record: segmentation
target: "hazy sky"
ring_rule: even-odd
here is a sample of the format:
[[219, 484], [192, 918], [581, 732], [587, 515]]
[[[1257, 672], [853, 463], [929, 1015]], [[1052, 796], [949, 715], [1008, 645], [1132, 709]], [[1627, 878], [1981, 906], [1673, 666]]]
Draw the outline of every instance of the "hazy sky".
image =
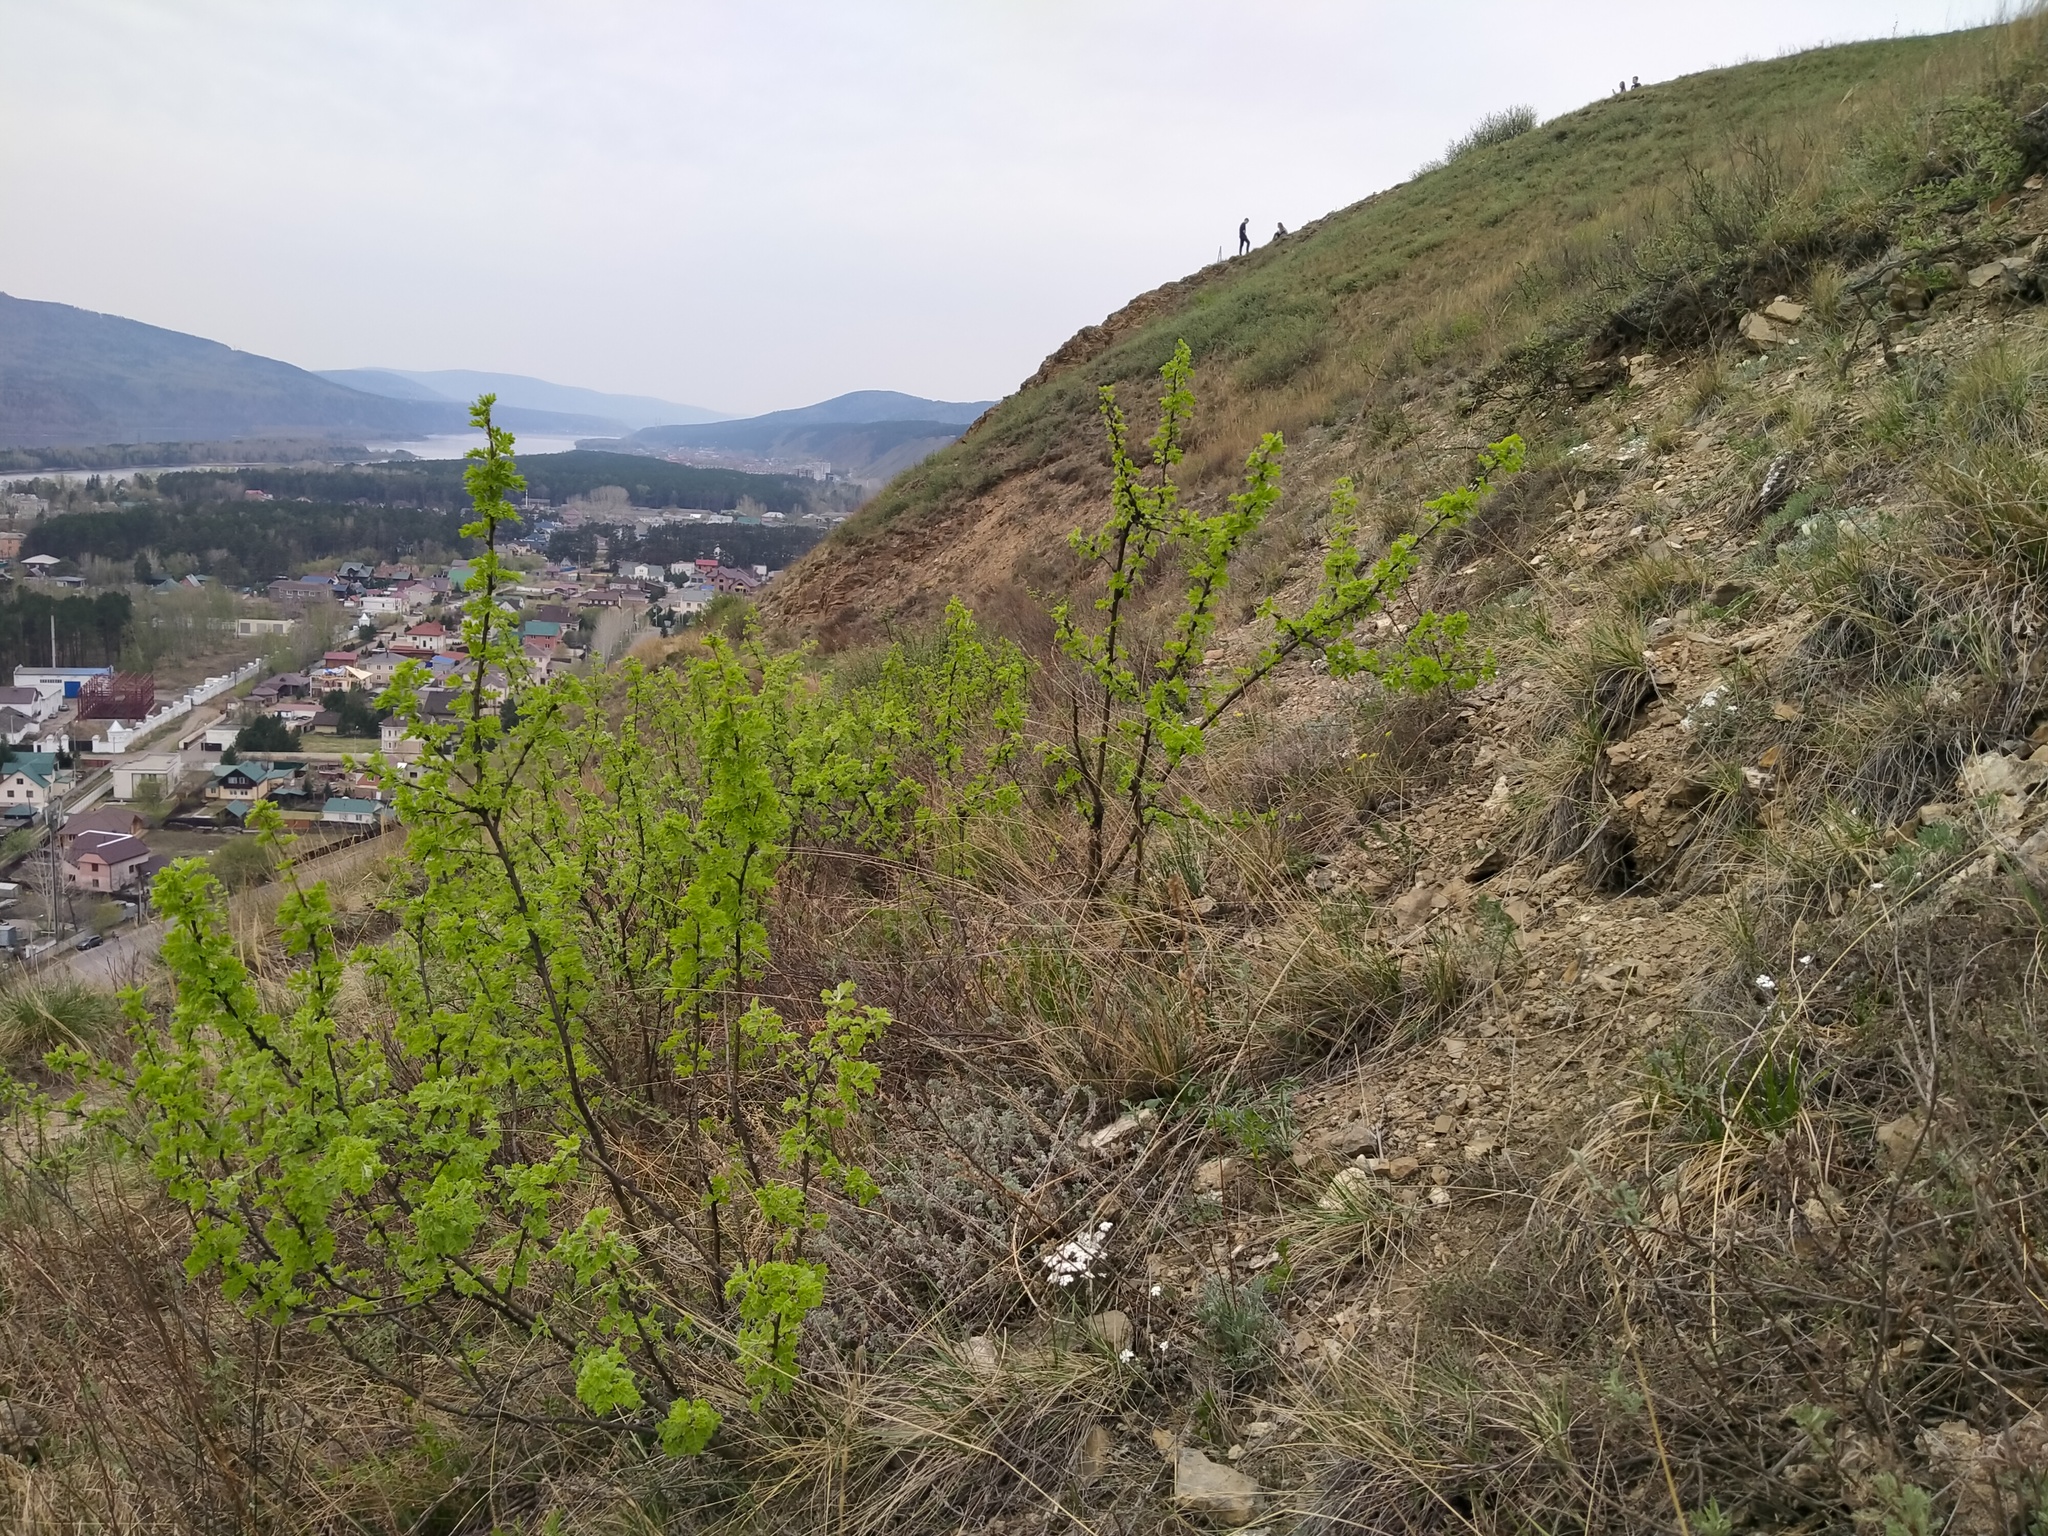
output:
[[1970, 25], [1996, 14], [1997, 0], [837, 0], [556, 0], [0, 0], [0, 291], [129, 315], [310, 366], [482, 367], [751, 413], [872, 387], [961, 400], [1006, 394], [1066, 337], [1141, 291], [1212, 260], [1246, 214], [1260, 239], [1400, 180], [1485, 111], [1524, 101], [1550, 117], [1607, 92], [1623, 74], [1649, 81], [1825, 42]]

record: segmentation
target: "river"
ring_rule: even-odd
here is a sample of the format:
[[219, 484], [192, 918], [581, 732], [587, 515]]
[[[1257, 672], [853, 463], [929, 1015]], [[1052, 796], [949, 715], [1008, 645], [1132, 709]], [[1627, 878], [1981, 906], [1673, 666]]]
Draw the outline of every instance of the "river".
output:
[[[204, 464], [143, 465], [96, 469], [52, 469], [0, 472], [0, 487], [14, 486], [38, 479], [78, 483], [96, 475], [105, 483], [121, 483], [140, 473], [153, 475], [184, 470], [226, 470], [276, 466], [224, 461]], [[481, 433], [465, 432], [366, 445], [371, 456], [381, 458], [402, 451], [424, 460], [460, 459], [469, 448], [483, 445]], [[559, 453], [575, 449], [577, 439], [568, 436], [520, 433], [514, 446], [517, 456]]]

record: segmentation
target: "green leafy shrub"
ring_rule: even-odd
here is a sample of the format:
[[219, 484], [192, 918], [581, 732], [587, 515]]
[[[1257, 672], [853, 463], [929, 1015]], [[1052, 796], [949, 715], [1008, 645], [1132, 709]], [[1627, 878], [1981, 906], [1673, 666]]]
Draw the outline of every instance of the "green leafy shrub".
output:
[[[359, 956], [376, 1009], [367, 1023], [340, 1008], [345, 968], [325, 887], [297, 881], [274, 806], [258, 804], [250, 848], [281, 861], [289, 887], [277, 919], [291, 970], [277, 990], [260, 989], [224, 925], [222, 880], [198, 860], [179, 860], [156, 883], [176, 1001], [161, 1019], [133, 995], [135, 1056], [93, 1067], [127, 1100], [122, 1128], [194, 1225], [188, 1267], [266, 1323], [314, 1328], [407, 1396], [471, 1412], [584, 1413], [682, 1454], [700, 1450], [735, 1403], [758, 1405], [793, 1379], [804, 1321], [824, 1298], [829, 1275], [810, 1247], [832, 1201], [866, 1202], [875, 1185], [843, 1152], [846, 1128], [878, 1086], [872, 1051], [890, 1020], [838, 984], [794, 1023], [759, 995], [769, 962], [764, 906], [797, 839], [850, 841], [916, 855], [918, 788], [871, 748], [919, 727], [870, 708], [855, 753], [841, 749], [851, 711], [802, 679], [796, 658], [741, 657], [720, 637], [684, 669], [535, 683], [527, 672], [497, 550], [520, 481], [486, 395], [473, 417], [488, 438], [468, 469], [482, 553], [462, 626], [476, 668], [451, 717], [424, 713], [425, 669], [406, 666], [380, 702], [406, 720], [424, 748], [410, 776], [385, 765], [386, 785], [408, 830], [407, 879], [388, 901], [399, 937]], [[486, 685], [502, 676], [511, 710]]]
[[1510, 141], [1531, 131], [1539, 124], [1535, 108], [1525, 105], [1515, 105], [1485, 115], [1466, 133], [1449, 143], [1439, 165], [1447, 165], [1485, 148]]
[[[1384, 645], [1363, 645], [1353, 638], [1359, 626], [1386, 608], [1414, 576], [1424, 541], [1469, 519], [1500, 478], [1522, 469], [1524, 442], [1513, 435], [1482, 450], [1474, 480], [1426, 503], [1427, 523], [1394, 539], [1386, 555], [1368, 565], [1356, 543], [1357, 495], [1348, 477], [1333, 490], [1329, 542], [1317, 591], [1299, 615], [1283, 615], [1270, 600], [1258, 609], [1275, 633], [1249, 662], [1228, 672], [1205, 671], [1206, 652], [1237, 557], [1279, 500], [1282, 438], [1269, 432], [1245, 462], [1243, 489], [1220, 512], [1206, 515], [1185, 504], [1176, 477], [1194, 410], [1191, 351], [1183, 340], [1160, 372], [1165, 387], [1147, 464], [1137, 462], [1113, 385], [1101, 388], [1099, 405], [1112, 465], [1111, 512], [1101, 529], [1070, 536], [1076, 553], [1104, 573], [1092, 626], [1066, 601], [1052, 608], [1055, 638], [1071, 673], [1064, 713], [1041, 752], [1055, 776], [1055, 793], [1084, 824], [1083, 889], [1092, 897], [1127, 867], [1134, 885], [1142, 882], [1147, 839], [1156, 826], [1192, 809], [1173, 793], [1177, 774], [1206, 750], [1209, 731], [1243, 704], [1256, 687], [1296, 654], [1315, 656], [1334, 677], [1372, 676], [1392, 692], [1471, 687], [1491, 671], [1491, 659], [1466, 647], [1467, 614], [1426, 611]], [[1172, 550], [1188, 574], [1182, 599], [1155, 645], [1143, 640], [1136, 595]]]

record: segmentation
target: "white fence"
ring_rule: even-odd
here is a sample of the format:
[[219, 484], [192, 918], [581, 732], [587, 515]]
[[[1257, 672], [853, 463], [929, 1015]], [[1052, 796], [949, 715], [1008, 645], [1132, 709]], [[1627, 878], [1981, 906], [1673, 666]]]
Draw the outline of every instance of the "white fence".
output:
[[199, 706], [229, 691], [241, 682], [254, 676], [261, 670], [263, 662], [259, 659], [250, 662], [232, 673], [207, 679], [173, 701], [162, 703], [143, 720], [131, 726], [115, 722], [109, 724], [105, 735], [93, 738], [93, 751], [99, 754], [118, 755], [126, 752], [131, 744], [168, 722], [189, 714]]

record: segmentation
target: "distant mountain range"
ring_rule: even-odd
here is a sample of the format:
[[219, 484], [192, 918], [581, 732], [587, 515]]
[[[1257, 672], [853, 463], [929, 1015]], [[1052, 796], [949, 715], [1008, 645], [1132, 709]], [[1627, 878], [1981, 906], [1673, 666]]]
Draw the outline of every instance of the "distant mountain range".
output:
[[806, 407], [732, 421], [700, 406], [560, 385], [527, 376], [464, 370], [349, 369], [314, 372], [187, 334], [74, 307], [0, 295], [0, 449], [66, 449], [128, 444], [221, 448], [268, 443], [363, 445], [467, 430], [468, 401], [487, 390], [499, 395], [498, 421], [518, 433], [576, 436], [591, 447], [745, 470], [808, 472], [825, 465], [847, 478], [878, 482], [957, 437], [989, 404], [934, 401], [890, 391], [857, 391]]
[[376, 437], [416, 435], [428, 409], [348, 389], [281, 362], [232, 349], [213, 341], [105, 314], [0, 294], [0, 447], [294, 436]]
[[545, 411], [591, 421], [590, 431], [610, 429], [629, 431], [667, 424], [696, 424], [727, 420], [726, 413], [645, 396], [617, 394], [558, 384], [528, 376], [465, 370], [412, 371], [396, 369], [363, 368], [318, 371], [321, 378], [356, 390], [400, 400], [466, 405], [484, 392], [494, 393], [504, 407]]
[[710, 424], [667, 424], [651, 426], [601, 446], [739, 468], [793, 470], [822, 465], [847, 478], [879, 483], [959, 437], [993, 402], [944, 402], [888, 391], [855, 391], [810, 406]]

